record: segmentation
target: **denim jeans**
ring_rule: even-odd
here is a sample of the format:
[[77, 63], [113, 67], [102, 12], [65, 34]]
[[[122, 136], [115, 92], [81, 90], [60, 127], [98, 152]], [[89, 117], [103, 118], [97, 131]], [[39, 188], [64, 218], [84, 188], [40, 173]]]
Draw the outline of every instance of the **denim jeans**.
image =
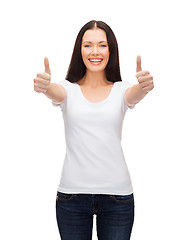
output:
[[134, 221], [134, 194], [126, 195], [119, 195], [97, 194], [69, 194], [65, 193], [57, 192], [56, 201], [56, 217], [61, 240], [92, 240], [93, 216], [96, 213], [96, 227], [98, 240], [129, 240], [131, 236], [131, 233]]

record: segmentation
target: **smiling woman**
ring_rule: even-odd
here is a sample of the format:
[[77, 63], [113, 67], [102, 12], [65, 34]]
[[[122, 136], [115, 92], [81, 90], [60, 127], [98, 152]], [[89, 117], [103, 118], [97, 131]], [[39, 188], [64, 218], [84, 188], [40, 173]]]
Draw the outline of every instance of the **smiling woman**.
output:
[[[70, 82], [75, 82], [83, 80], [82, 82], [88, 83], [88, 85], [98, 85], [114, 83], [116, 81], [121, 81], [119, 62], [118, 46], [116, 38], [111, 28], [107, 24], [102, 21], [97, 21], [93, 20], [84, 25], [79, 32], [77, 37], [75, 43], [71, 60], [66, 77]], [[95, 62], [100, 58], [102, 60], [100, 63]]]
[[[65, 157], [61, 180], [58, 189], [56, 206], [57, 220], [61, 238], [65, 240], [69, 239], [92, 239], [92, 222], [93, 214], [97, 213], [97, 232], [98, 238], [103, 240], [111, 238], [130, 239], [134, 218], [134, 198], [131, 180], [120, 142], [121, 142], [121, 132], [124, 115], [128, 107], [124, 97], [125, 90], [134, 85], [126, 81], [121, 80], [119, 64], [118, 47], [114, 33], [108, 25], [101, 21], [91, 21], [82, 27], [77, 37], [74, 48], [69, 68], [67, 73], [66, 80], [58, 83], [65, 88], [66, 94], [66, 99], [61, 103], [57, 103], [53, 102], [54, 105], [60, 106], [63, 113], [66, 131], [67, 153]], [[107, 208], [111, 209], [106, 219]], [[79, 210], [82, 213], [80, 218], [78, 214]], [[90, 209], [91, 201], [93, 204]], [[105, 212], [102, 210], [106, 208]]]
[[[83, 61], [87, 69], [87, 71], [86, 75], [88, 75], [89, 77], [90, 71], [95, 72], [99, 71], [97, 72], [103, 71], [104, 73], [104, 69], [105, 69], [109, 59], [109, 50], [107, 41], [106, 32], [103, 30], [99, 28], [95, 28], [86, 31], [83, 36], [82, 43], [81, 52]], [[102, 72], [102, 79], [103, 77], [105, 78], [104, 74]], [[94, 79], [90, 81], [95, 81]], [[102, 80], [97, 80], [100, 81]]]
[[[56, 207], [56, 211], [57, 221], [61, 239], [68, 240], [76, 239], [80, 240], [87, 239], [92, 239], [93, 214], [97, 214], [97, 234], [99, 240], [111, 239], [130, 239], [131, 232], [134, 220], [134, 197], [132, 184], [121, 144], [122, 134], [122, 127], [124, 116], [129, 106], [125, 100], [124, 95], [127, 89], [134, 85], [127, 81], [122, 81], [120, 73], [119, 63], [118, 46], [114, 33], [106, 23], [93, 20], [84, 25], [79, 32], [76, 41], [67, 74], [66, 79], [57, 83], [51, 83], [45, 95], [51, 97], [54, 106], [60, 106], [64, 121], [66, 138], [66, 150], [60, 183], [57, 190]], [[50, 69], [47, 63], [45, 69], [50, 79]], [[57, 99], [56, 103], [53, 99]]]

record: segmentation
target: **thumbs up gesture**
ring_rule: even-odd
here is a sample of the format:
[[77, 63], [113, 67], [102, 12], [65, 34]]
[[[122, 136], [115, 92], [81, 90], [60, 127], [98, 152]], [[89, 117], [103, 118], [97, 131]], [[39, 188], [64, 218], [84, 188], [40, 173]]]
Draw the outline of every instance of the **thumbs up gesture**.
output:
[[43, 73], [38, 73], [34, 79], [34, 90], [39, 93], [45, 93], [47, 91], [50, 84], [51, 78], [51, 72], [49, 66], [49, 61], [47, 57], [44, 58], [45, 72]]
[[142, 90], [146, 93], [147, 93], [153, 89], [154, 88], [153, 77], [151, 76], [149, 71], [143, 70], [142, 71], [141, 64], [141, 57], [139, 56], [137, 56], [137, 64], [136, 73], [137, 71], [136, 75], [137, 79]]

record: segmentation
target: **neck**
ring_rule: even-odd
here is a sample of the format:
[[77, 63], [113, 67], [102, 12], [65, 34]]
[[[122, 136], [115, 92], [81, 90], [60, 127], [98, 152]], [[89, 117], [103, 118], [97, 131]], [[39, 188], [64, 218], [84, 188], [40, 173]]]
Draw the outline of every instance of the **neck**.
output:
[[96, 72], [86, 71], [86, 73], [82, 79], [82, 83], [88, 86], [94, 87], [98, 87], [103, 85], [107, 85], [108, 81], [109, 82], [106, 78], [105, 71], [100, 72]]

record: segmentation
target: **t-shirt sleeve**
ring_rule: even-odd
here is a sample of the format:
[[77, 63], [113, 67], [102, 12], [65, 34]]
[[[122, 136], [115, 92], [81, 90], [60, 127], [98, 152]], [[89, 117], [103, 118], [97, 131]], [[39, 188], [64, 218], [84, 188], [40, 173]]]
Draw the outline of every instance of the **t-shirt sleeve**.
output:
[[123, 96], [123, 101], [122, 108], [124, 112], [129, 108], [129, 109], [133, 109], [135, 106], [136, 105], [130, 106], [128, 106], [126, 100], [125, 99], [125, 95], [124, 97], [125, 92], [127, 89], [128, 88], [133, 86], [134, 85], [136, 84], [134, 83], [133, 83], [126, 81], [122, 81]]
[[69, 93], [70, 82], [67, 80], [64, 80], [56, 82], [56, 84], [60, 84], [61, 85], [65, 88], [66, 94], [66, 96], [63, 102], [57, 102], [52, 100], [52, 105], [55, 106], [60, 106], [60, 108], [62, 104], [63, 105], [66, 100]]

